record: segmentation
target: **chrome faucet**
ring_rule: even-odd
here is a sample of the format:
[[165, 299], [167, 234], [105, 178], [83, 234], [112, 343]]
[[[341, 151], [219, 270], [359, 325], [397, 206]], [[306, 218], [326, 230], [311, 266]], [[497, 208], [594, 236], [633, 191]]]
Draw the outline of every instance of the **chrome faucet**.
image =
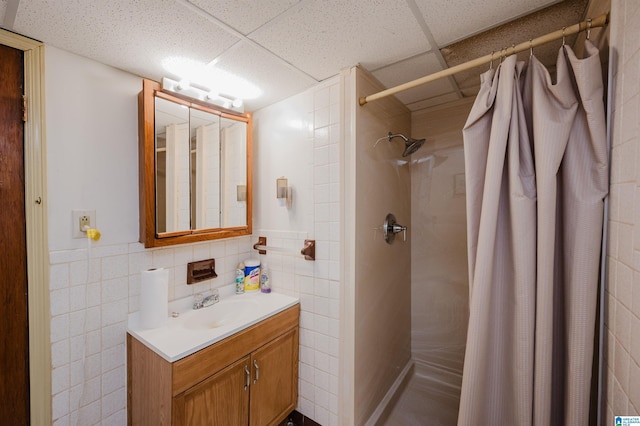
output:
[[217, 289], [214, 289], [212, 294], [206, 296], [201, 293], [194, 294], [194, 300], [193, 309], [195, 310], [210, 306], [214, 304], [219, 302], [219, 294]]

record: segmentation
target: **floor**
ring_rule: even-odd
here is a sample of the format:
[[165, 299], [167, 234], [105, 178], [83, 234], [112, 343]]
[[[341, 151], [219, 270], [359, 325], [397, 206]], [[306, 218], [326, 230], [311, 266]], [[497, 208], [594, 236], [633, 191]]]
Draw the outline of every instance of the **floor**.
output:
[[293, 412], [289, 414], [285, 420], [278, 424], [278, 426], [322, 426], [310, 418], [309, 418], [294, 410]]
[[404, 389], [397, 399], [386, 420], [382, 425], [387, 426], [455, 426], [457, 422], [457, 415], [459, 404], [459, 396], [460, 390], [459, 386], [452, 385], [450, 381], [443, 379], [442, 375], [435, 374], [427, 368], [416, 367], [413, 374], [409, 379]]

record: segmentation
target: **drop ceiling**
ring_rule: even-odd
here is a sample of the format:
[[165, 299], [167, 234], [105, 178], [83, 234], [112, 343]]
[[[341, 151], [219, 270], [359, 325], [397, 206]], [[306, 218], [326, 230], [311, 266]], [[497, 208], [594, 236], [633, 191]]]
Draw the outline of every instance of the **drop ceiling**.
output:
[[[224, 0], [0, 0], [0, 26], [51, 45], [143, 77], [159, 81], [164, 77], [180, 78], [164, 70], [162, 62], [164, 58], [179, 56], [219, 67], [257, 85], [264, 92], [256, 99], [245, 100], [245, 110], [254, 111], [304, 90], [321, 81], [338, 74], [341, 70], [358, 64], [372, 72], [385, 86], [390, 87], [443, 69], [456, 64], [573, 24], [582, 19], [587, 0]], [[396, 96], [411, 109], [415, 110], [475, 95], [479, 70], [441, 80], [401, 93]], [[554, 46], [548, 61], [554, 62]]]

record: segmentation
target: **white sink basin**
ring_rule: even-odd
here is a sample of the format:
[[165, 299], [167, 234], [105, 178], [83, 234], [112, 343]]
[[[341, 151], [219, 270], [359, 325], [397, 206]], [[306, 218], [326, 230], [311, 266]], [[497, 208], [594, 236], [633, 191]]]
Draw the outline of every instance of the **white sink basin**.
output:
[[[230, 285], [221, 289], [219, 302], [209, 307], [193, 310], [193, 296], [173, 301], [169, 305], [167, 322], [160, 327], [149, 329], [143, 328], [140, 322], [139, 312], [130, 314], [127, 331], [133, 336], [166, 360], [170, 362], [174, 362], [263, 320], [298, 303], [297, 298], [277, 293], [264, 294], [259, 292], [239, 295], [234, 295], [235, 285]], [[179, 314], [174, 317], [168, 314], [174, 312]]]
[[199, 309], [195, 311], [186, 319], [182, 323], [183, 327], [189, 329], [213, 329], [244, 320], [253, 311], [257, 310], [258, 304], [256, 300], [248, 299], [223, 299], [223, 300], [211, 306]]

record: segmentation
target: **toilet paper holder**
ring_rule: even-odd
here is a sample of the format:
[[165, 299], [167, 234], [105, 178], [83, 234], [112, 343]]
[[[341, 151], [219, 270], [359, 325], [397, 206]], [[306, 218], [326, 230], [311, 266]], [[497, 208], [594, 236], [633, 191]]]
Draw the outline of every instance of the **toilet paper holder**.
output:
[[215, 259], [209, 259], [193, 262], [189, 262], [187, 265], [187, 284], [193, 284], [198, 283], [205, 280], [212, 279], [217, 277], [215, 270]]

